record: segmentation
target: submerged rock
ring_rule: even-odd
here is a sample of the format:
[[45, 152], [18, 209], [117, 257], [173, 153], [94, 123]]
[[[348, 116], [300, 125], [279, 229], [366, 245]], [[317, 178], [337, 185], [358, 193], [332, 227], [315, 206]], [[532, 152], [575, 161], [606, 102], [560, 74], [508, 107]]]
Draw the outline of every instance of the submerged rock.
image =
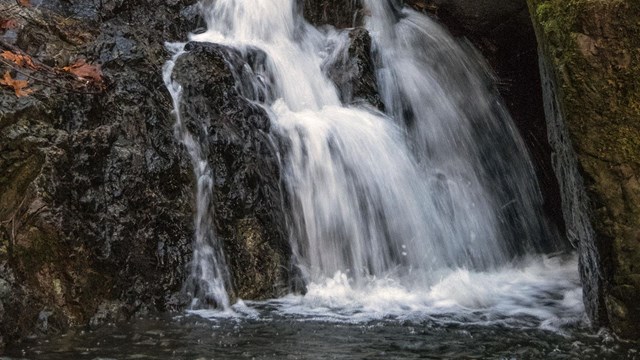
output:
[[383, 111], [384, 106], [380, 98], [372, 56], [372, 40], [367, 30], [363, 28], [354, 28], [338, 35], [346, 38], [337, 40], [335, 47], [323, 66], [324, 70], [336, 86], [340, 95], [342, 102], [346, 104], [358, 103], [363, 101]]
[[568, 235], [579, 247], [581, 272], [588, 312], [595, 326], [610, 326], [621, 336], [637, 339], [640, 335], [640, 209], [640, 39], [640, 3], [632, 0], [606, 1], [590, 1], [528, 0], [539, 40], [542, 69], [545, 76], [546, 105], [552, 143], [557, 159], [555, 166], [561, 185]]

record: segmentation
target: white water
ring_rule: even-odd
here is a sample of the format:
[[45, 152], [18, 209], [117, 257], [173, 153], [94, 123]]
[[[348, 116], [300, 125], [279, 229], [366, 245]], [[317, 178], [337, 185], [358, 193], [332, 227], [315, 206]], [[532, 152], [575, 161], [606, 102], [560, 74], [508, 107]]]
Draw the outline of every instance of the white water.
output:
[[339, 273], [318, 283], [311, 283], [305, 295], [291, 295], [278, 299], [262, 302], [240, 301], [232, 307], [233, 313], [210, 310], [199, 310], [191, 313], [213, 320], [233, 318], [269, 319], [275, 314], [304, 321], [321, 321], [360, 324], [383, 320], [404, 321], [419, 323], [427, 321], [439, 324], [494, 325], [520, 328], [538, 328], [562, 333], [564, 328], [584, 324], [586, 319], [577, 269], [577, 256], [566, 258], [532, 257], [513, 265], [507, 265], [497, 270], [481, 272], [465, 269], [445, 270], [440, 272], [438, 281], [430, 286], [409, 287], [392, 277], [369, 279], [366, 286], [356, 286], [345, 273]]
[[493, 81], [479, 55], [453, 38], [439, 25], [427, 17], [408, 8], [393, 9], [392, 1], [365, 0], [371, 14], [367, 26], [374, 39], [375, 52], [379, 55], [378, 82], [389, 115], [408, 129], [412, 148], [429, 175], [450, 189], [445, 193], [435, 190], [430, 193], [434, 202], [449, 205], [459, 243], [469, 241], [469, 234], [474, 234], [487, 252], [478, 256], [479, 242], [461, 246], [466, 253], [466, 258], [457, 264], [488, 268], [504, 263], [517, 254], [536, 252], [546, 248], [553, 248], [554, 234], [549, 231], [542, 212], [542, 198], [535, 180], [536, 176], [524, 144], [509, 115], [493, 89]]
[[[323, 33], [303, 21], [296, 11], [296, 0], [213, 0], [202, 5], [209, 29], [204, 33], [191, 36], [190, 40], [222, 44], [239, 49], [257, 48], [268, 54], [267, 71], [273, 80], [273, 102], [264, 104], [271, 116], [275, 136], [290, 149], [283, 157], [284, 181], [290, 200], [291, 247], [307, 286], [306, 296], [291, 296], [272, 302], [285, 314], [345, 316], [352, 320], [403, 316], [448, 314], [452, 319], [480, 322], [510, 316], [528, 316], [537, 319], [539, 324], [581, 317], [582, 309], [575, 261], [563, 262], [538, 256], [518, 261], [520, 255], [539, 251], [546, 241], [553, 244], [540, 210], [540, 196], [531, 164], [513, 124], [498, 99], [492, 95], [481, 65], [441, 28], [426, 17], [406, 9], [399, 12], [384, 0], [367, 1], [372, 16], [367, 23], [379, 58], [378, 81], [388, 115], [369, 108], [342, 105], [337, 91], [322, 69], [336, 40], [335, 32]], [[194, 279], [207, 270], [206, 287], [216, 303], [229, 310], [223, 256], [215, 243], [212, 224], [201, 221], [213, 215], [210, 197], [212, 175], [199, 147], [184, 129], [177, 133], [191, 152], [197, 177], [208, 180], [198, 186], [199, 205], [196, 224], [212, 228], [195, 237]], [[171, 91], [178, 109], [179, 88]], [[166, 78], [171, 89], [171, 67], [166, 68]], [[209, 265], [201, 262], [213, 256], [219, 258]]]
[[[185, 290], [193, 299], [191, 307], [196, 308], [212, 305], [224, 310], [230, 309], [230, 302], [228, 294], [229, 276], [224, 254], [215, 234], [213, 219], [215, 207], [213, 200], [213, 194], [214, 174], [207, 160], [206, 150], [183, 123], [180, 111], [180, 105], [182, 98], [182, 87], [171, 79], [176, 60], [183, 52], [184, 44], [174, 44], [171, 49], [175, 54], [171, 60], [166, 63], [163, 72], [164, 81], [172, 97], [174, 109], [173, 114], [176, 119], [174, 129], [176, 138], [180, 140], [190, 156], [196, 181], [196, 212], [194, 220], [195, 234], [193, 245], [193, 257], [191, 263], [191, 275], [185, 283]], [[203, 132], [207, 134], [207, 126], [203, 123]]]

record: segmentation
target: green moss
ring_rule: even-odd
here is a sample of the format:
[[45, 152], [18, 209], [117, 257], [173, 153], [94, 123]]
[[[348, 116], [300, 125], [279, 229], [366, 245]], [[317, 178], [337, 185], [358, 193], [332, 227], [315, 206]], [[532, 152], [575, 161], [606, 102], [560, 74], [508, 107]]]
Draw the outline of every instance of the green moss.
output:
[[[539, 25], [539, 35], [545, 39], [544, 49], [557, 71], [569, 126], [572, 133], [587, 134], [596, 127], [600, 129], [598, 136], [577, 136], [575, 145], [587, 152], [604, 160], [621, 163], [632, 162], [640, 164], [640, 124], [638, 124], [640, 97], [640, 37], [637, 31], [638, 11], [635, 16], [630, 15], [632, 10], [639, 6], [624, 1], [560, 0], [534, 1], [534, 19]], [[587, 56], [579, 47], [580, 38], [593, 41], [595, 54]], [[603, 22], [608, 24], [612, 30], [598, 29]], [[613, 34], [601, 34], [602, 31], [611, 31]]]

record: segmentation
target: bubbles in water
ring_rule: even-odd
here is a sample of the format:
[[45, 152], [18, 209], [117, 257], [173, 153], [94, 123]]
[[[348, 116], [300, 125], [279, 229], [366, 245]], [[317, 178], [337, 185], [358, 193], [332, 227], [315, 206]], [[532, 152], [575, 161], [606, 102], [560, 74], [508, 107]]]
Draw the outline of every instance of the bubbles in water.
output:
[[279, 311], [285, 314], [337, 321], [360, 322], [387, 319], [394, 319], [418, 321], [428, 319], [444, 323], [489, 324], [500, 324], [512, 326], [536, 327], [557, 330], [564, 326], [582, 324], [584, 313], [577, 271], [577, 260], [574, 256], [568, 259], [540, 257], [526, 259], [522, 264], [506, 266], [498, 270], [479, 272], [466, 269], [447, 270], [439, 272], [439, 280], [432, 286], [408, 285], [400, 279], [371, 277], [365, 287], [356, 287], [344, 273], [338, 273], [320, 283], [313, 283], [308, 286], [308, 292], [302, 296], [291, 295], [275, 302]]

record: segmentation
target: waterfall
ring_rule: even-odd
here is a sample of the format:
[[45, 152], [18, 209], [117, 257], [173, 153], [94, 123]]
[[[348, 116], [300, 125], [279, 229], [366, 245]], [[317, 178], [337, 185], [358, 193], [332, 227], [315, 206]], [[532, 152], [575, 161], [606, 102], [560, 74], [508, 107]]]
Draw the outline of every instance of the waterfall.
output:
[[[421, 289], [437, 300], [433, 292], [459, 291], [443, 285], [442, 279], [466, 279], [460, 283], [471, 284], [473, 275], [494, 286], [486, 277], [504, 267], [513, 269], [514, 258], [555, 249], [554, 233], [548, 228], [541, 209], [541, 196], [526, 149], [499, 97], [493, 88], [493, 80], [479, 57], [427, 17], [387, 0], [365, 0], [370, 14], [366, 27], [372, 35], [377, 78], [386, 114], [368, 105], [343, 105], [336, 88], [322, 68], [331, 54], [328, 43], [349, 40], [328, 30], [318, 30], [300, 18], [295, 0], [215, 0], [202, 3], [208, 30], [190, 36], [191, 41], [218, 43], [241, 51], [255, 47], [267, 55], [264, 77], [271, 79], [270, 100], [262, 104], [271, 118], [274, 141], [286, 145], [287, 152], [282, 155], [283, 185], [288, 193], [291, 243], [294, 258], [310, 294], [320, 288], [346, 287], [366, 292], [376, 292], [382, 286], [399, 294]], [[228, 277], [222, 253], [213, 233], [212, 173], [201, 148], [180, 121], [180, 113], [176, 110], [177, 134], [190, 153], [198, 181], [196, 227], [192, 280], [205, 295], [194, 295], [228, 309]], [[171, 61], [165, 69], [165, 79], [179, 110], [180, 88], [171, 82]], [[547, 271], [529, 263], [540, 275], [536, 279], [547, 284]], [[528, 289], [536, 288], [527, 276], [518, 275]], [[570, 281], [557, 279], [560, 288], [573, 289]], [[566, 275], [571, 266], [563, 265], [557, 273]], [[510, 275], [497, 277], [506, 281]]]
[[442, 234], [445, 238], [458, 244], [449, 250], [457, 259], [454, 265], [476, 268], [491, 268], [504, 263], [516, 255], [557, 249], [555, 235], [548, 226], [542, 212], [542, 196], [535, 180], [536, 176], [524, 143], [493, 86], [494, 80], [480, 56], [469, 47], [457, 41], [443, 28], [428, 17], [408, 8], [400, 8], [392, 1], [365, 0], [371, 14], [366, 25], [373, 39], [378, 65], [377, 73], [381, 96], [389, 114], [409, 135], [408, 141], [425, 174], [433, 183], [429, 195], [430, 201], [447, 208], [449, 213], [437, 215], [449, 222], [452, 231]]

